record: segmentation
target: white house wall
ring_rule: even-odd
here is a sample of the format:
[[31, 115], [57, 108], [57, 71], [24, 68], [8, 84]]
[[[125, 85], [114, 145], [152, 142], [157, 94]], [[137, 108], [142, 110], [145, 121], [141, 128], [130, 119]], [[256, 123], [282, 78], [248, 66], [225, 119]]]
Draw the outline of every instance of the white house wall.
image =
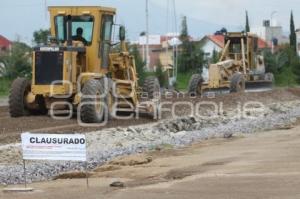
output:
[[300, 57], [300, 32], [296, 32], [297, 44], [297, 50]]
[[[214, 51], [221, 52], [222, 50], [223, 49], [216, 44], [210, 40], [209, 39], [205, 39], [202, 45], [201, 44], [201, 49], [203, 50], [205, 54], [209, 54], [209, 57], [212, 57]], [[203, 68], [202, 77], [206, 83], [208, 81], [209, 75], [208, 68], [203, 67], [205, 68]]]
[[215, 51], [220, 52], [222, 49], [220, 47], [210, 40], [208, 40], [204, 41], [204, 42], [201, 49], [205, 52], [204, 53], [208, 54], [209, 53], [210, 58], [213, 54], [214, 49]]

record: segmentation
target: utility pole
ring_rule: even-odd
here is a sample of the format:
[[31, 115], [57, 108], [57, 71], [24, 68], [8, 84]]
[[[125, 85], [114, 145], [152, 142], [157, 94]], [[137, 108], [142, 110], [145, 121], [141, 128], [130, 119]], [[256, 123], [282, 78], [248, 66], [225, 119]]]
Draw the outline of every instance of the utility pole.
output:
[[150, 68], [150, 62], [149, 47], [149, 7], [148, 0], [146, 0], [146, 67], [149, 72]]
[[48, 8], [47, 7], [47, 0], [44, 0], [45, 14], [45, 20], [47, 21]]
[[[169, 6], [170, 8], [169, 4], [169, 0], [167, 0], [167, 4], [166, 19], [166, 35], [165, 35], [167, 39], [166, 40], [166, 57], [168, 56], [169, 52], [169, 48], [168, 37], [167, 33], [169, 32]], [[168, 63], [168, 62], [169, 61], [165, 62]]]
[[274, 24], [273, 21], [273, 17], [276, 13], [277, 15], [277, 11], [273, 11], [271, 14], [270, 28], [271, 30], [271, 51], [273, 55], [274, 53], [274, 45], [273, 36], [274, 38], [273, 34], [273, 30], [274, 26], [273, 28]]
[[175, 41], [175, 45], [173, 45], [173, 54], [174, 56], [173, 61], [174, 71], [173, 69], [175, 80], [176, 81], [177, 81], [178, 69], [178, 45], [177, 41], [178, 43], [177, 26], [177, 19], [176, 4], [175, 0], [173, 0], [173, 4], [174, 18], [174, 26], [175, 34], [177, 35], [174, 35], [174, 39], [173, 40]]

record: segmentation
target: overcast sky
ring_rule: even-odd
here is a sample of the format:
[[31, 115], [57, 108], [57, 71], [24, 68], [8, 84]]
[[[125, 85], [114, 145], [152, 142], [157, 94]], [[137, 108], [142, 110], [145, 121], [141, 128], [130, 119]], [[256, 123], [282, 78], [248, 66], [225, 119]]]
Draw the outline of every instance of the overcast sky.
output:
[[[200, 37], [206, 34], [212, 34], [216, 29], [220, 29], [224, 26], [231, 30], [240, 30], [244, 27], [245, 19], [245, 10], [248, 10], [250, 21], [252, 27], [261, 25], [263, 19], [270, 19], [272, 11], [278, 11], [274, 15], [274, 19], [283, 26], [285, 31], [289, 31], [289, 22], [290, 12], [293, 8], [296, 26], [300, 28], [300, 4], [299, 0], [176, 0], [176, 7], [178, 19], [178, 26], [180, 26], [180, 19], [184, 14], [188, 17], [190, 33], [196, 37]], [[1, 0], [0, 9], [0, 24], [1, 26], [0, 33], [12, 40], [16, 39], [18, 34], [22, 40], [29, 42], [32, 38], [32, 32], [37, 29], [49, 27], [49, 18], [45, 6], [45, 0]], [[145, 29], [145, 0], [47, 0], [47, 5], [99, 5], [116, 7], [118, 10], [118, 22], [127, 26], [130, 39], [136, 39], [140, 33]], [[149, 0], [150, 4], [150, 33], [157, 34], [174, 31], [171, 25], [167, 28], [167, 10], [168, 0]], [[171, 24], [170, 18], [168, 23]]]

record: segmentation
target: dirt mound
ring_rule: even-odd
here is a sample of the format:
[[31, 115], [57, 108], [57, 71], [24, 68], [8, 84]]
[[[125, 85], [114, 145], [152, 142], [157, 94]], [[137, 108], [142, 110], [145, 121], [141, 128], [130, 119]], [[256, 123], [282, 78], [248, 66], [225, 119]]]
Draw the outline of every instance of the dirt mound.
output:
[[147, 164], [151, 162], [152, 162], [152, 157], [143, 155], [134, 155], [130, 156], [118, 158], [114, 160], [109, 163], [111, 165], [127, 166], [131, 166]]
[[80, 179], [92, 176], [92, 173], [88, 172], [89, 173], [83, 172], [67, 172], [69, 173], [64, 173], [59, 175], [59, 176], [54, 177], [54, 180], [63, 179]]
[[105, 172], [118, 170], [122, 168], [121, 166], [111, 165], [106, 165], [99, 167], [95, 169], [94, 168], [94, 172]]

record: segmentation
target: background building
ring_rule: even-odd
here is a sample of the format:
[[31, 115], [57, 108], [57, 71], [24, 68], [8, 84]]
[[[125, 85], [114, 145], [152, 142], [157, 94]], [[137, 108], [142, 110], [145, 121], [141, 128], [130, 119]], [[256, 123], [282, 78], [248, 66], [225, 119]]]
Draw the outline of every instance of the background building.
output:
[[[166, 35], [149, 35], [149, 56], [150, 60], [149, 67], [148, 71], [155, 71], [158, 64], [160, 64], [165, 68], [169, 68], [171, 63], [171, 67], [173, 67], [173, 46], [178, 45], [181, 43], [178, 38], [178, 34], [170, 33]], [[138, 46], [139, 51], [142, 56], [144, 62], [146, 62], [146, 46], [147, 42], [146, 40], [146, 36], [140, 36], [138, 41], [136, 42]]]
[[272, 24], [270, 20], [264, 20], [262, 26], [260, 27], [255, 27], [251, 28], [251, 32], [255, 33], [256, 34], [261, 38], [267, 42], [267, 43], [272, 44], [272, 42], [274, 46], [277, 46], [283, 44], [290, 42], [289, 41], [288, 37], [284, 35], [282, 26], [281, 26], [275, 21], [274, 20]]
[[224, 36], [222, 35], [205, 35], [200, 41], [200, 46], [203, 51], [204, 52], [206, 56], [210, 57], [212, 56], [214, 51], [219, 52], [221, 52], [224, 47]]
[[[222, 51], [225, 45], [225, 39], [224, 35], [205, 35], [200, 41], [200, 47], [203, 51], [207, 57], [211, 57], [213, 55], [213, 51], [220, 52]], [[270, 45], [264, 39], [260, 38], [258, 40], [258, 48], [261, 49], [270, 48]]]
[[[8, 52], [10, 51], [12, 46], [12, 42], [10, 41], [6, 38], [4, 36], [0, 35], [0, 54], [3, 53]], [[1, 63], [0, 61], [0, 77], [2, 77], [5, 72], [5, 67], [4, 63]]]
[[8, 39], [1, 35], [0, 36], [0, 53], [3, 52], [11, 50], [12, 42], [8, 40]]
[[296, 48], [297, 46], [297, 51], [300, 57], [300, 28], [296, 30], [296, 37], [297, 45]]

